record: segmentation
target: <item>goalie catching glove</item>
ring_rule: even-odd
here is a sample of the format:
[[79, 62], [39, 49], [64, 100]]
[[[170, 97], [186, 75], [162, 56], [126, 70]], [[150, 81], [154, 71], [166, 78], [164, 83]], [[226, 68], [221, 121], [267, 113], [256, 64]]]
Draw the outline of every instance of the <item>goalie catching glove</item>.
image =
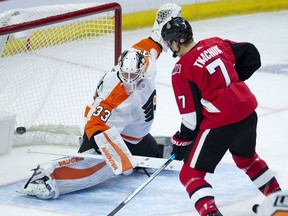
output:
[[185, 158], [186, 154], [187, 151], [192, 142], [192, 139], [182, 134], [180, 133], [182, 132], [177, 131], [175, 135], [172, 138], [171, 136], [171, 141], [173, 144], [173, 149], [171, 154], [175, 153], [175, 160], [183, 160]]
[[162, 5], [157, 12], [156, 17], [150, 37], [151, 38], [162, 46], [163, 51], [167, 52], [168, 48], [167, 45], [165, 45], [161, 36], [161, 31], [163, 26], [170, 20], [174, 17], [178, 17], [181, 16], [181, 7], [173, 3], [168, 3], [163, 5]]

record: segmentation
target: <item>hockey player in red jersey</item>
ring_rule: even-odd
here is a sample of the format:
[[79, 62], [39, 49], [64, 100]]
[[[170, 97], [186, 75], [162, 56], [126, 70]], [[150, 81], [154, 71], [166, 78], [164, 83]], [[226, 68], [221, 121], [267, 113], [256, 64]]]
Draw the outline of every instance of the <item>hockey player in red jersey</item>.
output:
[[161, 33], [163, 40], [173, 53], [173, 57], [180, 57], [172, 72], [172, 84], [178, 108], [182, 118], [180, 130], [171, 138], [173, 145], [173, 151], [176, 155], [176, 159], [184, 161], [179, 177], [200, 216], [222, 215], [216, 206], [211, 186], [205, 179], [205, 175], [213, 172], [228, 149], [237, 167], [243, 170], [260, 191], [266, 196], [280, 190], [279, 184], [265, 162], [255, 151], [256, 141], [257, 113], [256, 115], [257, 100], [244, 81], [250, 77], [261, 65], [260, 55], [257, 49], [253, 44], [245, 42], [239, 43], [215, 37], [202, 40], [198, 42], [194, 42], [192, 29], [188, 21], [180, 17], [176, 17], [167, 22], [163, 27]]
[[173, 17], [179, 16], [182, 8], [174, 4], [164, 4], [157, 12], [156, 19], [150, 37], [141, 40], [130, 48], [122, 52], [119, 58], [118, 63], [112, 70], [106, 73], [99, 82], [91, 105], [87, 106], [85, 112], [85, 116], [87, 121], [84, 129], [83, 142], [79, 149], [79, 153], [90, 151], [101, 153], [106, 160], [102, 158], [97, 159], [90, 157], [77, 158], [73, 157], [67, 157], [42, 164], [34, 170], [34, 174], [19, 192], [26, 194], [35, 196], [41, 199], [47, 199], [56, 198], [63, 194], [72, 192], [93, 186], [122, 173], [126, 174], [131, 172], [136, 165], [131, 154], [143, 156], [158, 157], [158, 147], [155, 139], [151, 136], [149, 132], [153, 122], [156, 108], [156, 90], [155, 86], [156, 68], [156, 60], [165, 48], [161, 36], [161, 29], [164, 24]]

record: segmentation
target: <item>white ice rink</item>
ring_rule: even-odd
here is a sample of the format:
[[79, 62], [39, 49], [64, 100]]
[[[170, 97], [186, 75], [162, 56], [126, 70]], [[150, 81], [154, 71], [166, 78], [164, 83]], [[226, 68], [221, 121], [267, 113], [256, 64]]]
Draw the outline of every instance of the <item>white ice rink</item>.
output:
[[[230, 17], [196, 22], [192, 23], [195, 41], [208, 37], [217, 36], [237, 41], [248, 41], [254, 43], [262, 55], [262, 67], [247, 82], [258, 99], [259, 105], [257, 110], [259, 115], [258, 130], [257, 152], [268, 164], [278, 179], [283, 189], [288, 190], [287, 154], [288, 150], [287, 144], [288, 136], [287, 130], [288, 114], [288, 36], [288, 11], [270, 13], [263, 13], [251, 15]], [[137, 188], [148, 177], [138, 174], [132, 174], [132, 176], [118, 178], [92, 188], [76, 193], [63, 196], [56, 200], [44, 201], [21, 195], [15, 192], [31, 174], [30, 170], [40, 163], [56, 158], [55, 156], [30, 154], [26, 153], [28, 146], [13, 148], [10, 154], [0, 156], [0, 209], [1, 215], [18, 216], [82, 215], [106, 215], [118, 204]], [[184, 189], [179, 183], [177, 173], [172, 171], [166, 171], [157, 177], [153, 181], [119, 212], [119, 215], [176, 216], [197, 215]], [[255, 214], [250, 210], [253, 204], [261, 202], [264, 198], [242, 172], [234, 168], [230, 155], [228, 153], [224, 158], [221, 165], [214, 176], [208, 176], [214, 187], [216, 200], [222, 213], [226, 216], [251, 216]], [[180, 125], [180, 118], [176, 106], [170, 82], [170, 74], [176, 59], [172, 59], [171, 52], [162, 54], [158, 62], [157, 86], [158, 96], [157, 114], [151, 133], [156, 136], [170, 136], [176, 132]], [[144, 37], [149, 36], [150, 28], [135, 31], [123, 32], [123, 50]]]

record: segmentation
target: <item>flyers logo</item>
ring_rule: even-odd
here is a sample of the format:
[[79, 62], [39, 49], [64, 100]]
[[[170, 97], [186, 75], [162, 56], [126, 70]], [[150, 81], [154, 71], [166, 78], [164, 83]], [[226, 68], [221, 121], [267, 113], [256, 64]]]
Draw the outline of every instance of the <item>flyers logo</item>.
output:
[[181, 71], [181, 65], [180, 64], [176, 64], [173, 69], [172, 74], [173, 75], [177, 73], [180, 73]]
[[147, 101], [142, 107], [143, 111], [144, 109], [145, 119], [146, 117], [145, 121], [148, 122], [152, 120], [153, 120], [154, 116], [154, 112], [156, 109], [156, 90], [154, 90]]

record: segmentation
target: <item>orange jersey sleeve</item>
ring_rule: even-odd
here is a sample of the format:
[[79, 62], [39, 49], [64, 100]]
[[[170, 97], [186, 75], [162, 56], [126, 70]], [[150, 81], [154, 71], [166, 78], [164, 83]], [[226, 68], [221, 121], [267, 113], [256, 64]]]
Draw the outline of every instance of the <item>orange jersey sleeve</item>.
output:
[[158, 58], [162, 50], [161, 46], [157, 43], [151, 39], [150, 38], [146, 38], [144, 39], [143, 39], [137, 43], [132, 46], [134, 48], [140, 50], [145, 50], [149, 52], [150, 52], [151, 49], [155, 49], [157, 52], [157, 58]]
[[120, 82], [114, 87], [114, 88], [105, 100], [103, 100], [98, 104], [89, 120], [86, 124], [85, 129], [88, 139], [90, 139], [93, 134], [97, 131], [104, 131], [110, 128], [106, 123], [109, 118], [110, 117], [113, 110], [114, 109], [129, 97], [128, 96], [125, 91]]

